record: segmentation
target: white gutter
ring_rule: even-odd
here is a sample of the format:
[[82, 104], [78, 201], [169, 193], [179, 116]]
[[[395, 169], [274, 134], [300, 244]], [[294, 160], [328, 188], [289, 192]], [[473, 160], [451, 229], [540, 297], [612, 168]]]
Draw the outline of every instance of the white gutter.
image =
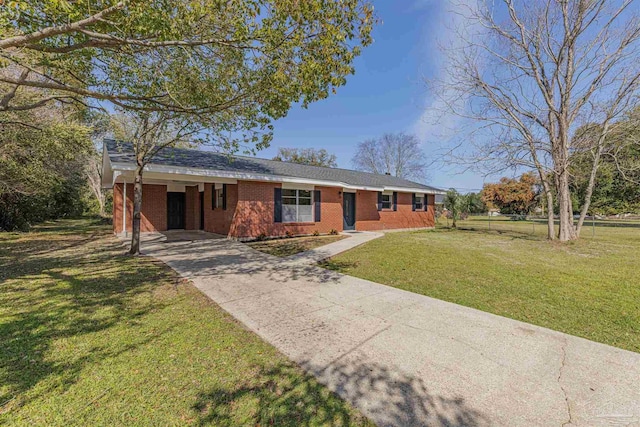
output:
[[[147, 165], [144, 170], [151, 172], [172, 174], [176, 174], [245, 180], [275, 182], [282, 182], [326, 186], [341, 187], [354, 190], [379, 191], [392, 191], [435, 194], [447, 194], [443, 191], [437, 190], [429, 190], [421, 188], [376, 186], [358, 186], [336, 181], [317, 180], [302, 178], [264, 174], [245, 173], [215, 170], [183, 167], [177, 166]], [[112, 163], [113, 170], [127, 171], [131, 171], [135, 170], [135, 166], [127, 163]]]

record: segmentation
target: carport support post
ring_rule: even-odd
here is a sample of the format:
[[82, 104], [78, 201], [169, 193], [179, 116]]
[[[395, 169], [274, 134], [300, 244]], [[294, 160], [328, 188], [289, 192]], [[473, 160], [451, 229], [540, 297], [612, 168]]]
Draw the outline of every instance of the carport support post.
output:
[[127, 237], [126, 220], [126, 212], [127, 204], [126, 206], [127, 194], [127, 186], [126, 179], [124, 179], [123, 188], [123, 215], [122, 226], [123, 234]]

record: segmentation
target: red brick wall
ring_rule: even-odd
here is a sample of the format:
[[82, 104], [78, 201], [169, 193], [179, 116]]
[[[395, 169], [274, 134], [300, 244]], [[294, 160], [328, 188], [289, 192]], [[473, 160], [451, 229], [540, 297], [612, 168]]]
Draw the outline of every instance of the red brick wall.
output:
[[[237, 185], [227, 184], [227, 210], [220, 208], [212, 209], [212, 192], [213, 184], [205, 184], [204, 199], [204, 227], [205, 231], [236, 237], [255, 237], [261, 234], [269, 236], [281, 236], [289, 232], [293, 234], [310, 234], [314, 232], [327, 233], [333, 229], [343, 231], [343, 214], [341, 189], [337, 187], [316, 187], [321, 193], [321, 221], [306, 223], [274, 223], [274, 188], [282, 186], [278, 183], [239, 181]], [[366, 231], [388, 229], [434, 227], [434, 207], [435, 195], [428, 196], [428, 211], [411, 211], [412, 193], [398, 193], [398, 202], [397, 211], [389, 210], [377, 211], [377, 192], [365, 191], [358, 191], [356, 195], [356, 230]], [[166, 231], [167, 224], [166, 185], [145, 184], [143, 188], [143, 197], [141, 231]], [[200, 229], [200, 211], [198, 186], [187, 186], [186, 191], [186, 212], [185, 225], [186, 229]], [[116, 184], [114, 188], [113, 221], [114, 232], [122, 233], [122, 184]], [[127, 184], [127, 230], [131, 231], [131, 222], [133, 206], [133, 184]]]
[[226, 235], [228, 235], [235, 214], [238, 197], [238, 185], [230, 184], [226, 184], [226, 198], [227, 196], [226, 210], [219, 206], [212, 210], [213, 184], [205, 184], [204, 199], [204, 221], [205, 223], [204, 230], [210, 232]]
[[[164, 231], [167, 227], [167, 198], [165, 185], [143, 184], [143, 192], [141, 214], [141, 232]], [[119, 183], [114, 185], [113, 202], [113, 227], [115, 233], [122, 233], [123, 184]], [[133, 189], [133, 184], [127, 184], [127, 204], [126, 225], [127, 231], [132, 231], [133, 201], [134, 194]]]
[[378, 192], [364, 191], [358, 190], [356, 196], [356, 230], [365, 231], [392, 229], [434, 227], [434, 207], [435, 195], [428, 196], [428, 207], [426, 211], [412, 211], [412, 193], [398, 193], [397, 198], [397, 210], [387, 209], [380, 211], [377, 210], [377, 204]]
[[333, 229], [339, 231], [343, 230], [341, 189], [336, 187], [316, 187], [321, 193], [321, 221], [305, 223], [274, 223], [274, 188], [282, 186], [278, 183], [272, 183], [245, 181], [239, 181], [237, 187], [237, 207], [229, 231], [229, 235], [235, 237], [255, 237], [261, 234], [269, 236], [280, 236], [285, 235], [287, 231], [295, 235], [302, 234], [310, 234], [317, 230], [321, 233], [327, 233]]

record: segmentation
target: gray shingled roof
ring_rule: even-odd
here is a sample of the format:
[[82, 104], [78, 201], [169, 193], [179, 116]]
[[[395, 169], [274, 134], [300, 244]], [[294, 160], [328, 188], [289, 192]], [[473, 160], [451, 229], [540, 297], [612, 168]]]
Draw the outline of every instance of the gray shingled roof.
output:
[[[167, 148], [156, 155], [150, 163], [154, 165], [160, 165], [195, 168], [229, 172], [264, 174], [270, 175], [338, 182], [356, 186], [385, 187], [396, 187], [418, 189], [423, 189], [427, 192], [438, 192], [442, 190], [401, 178], [385, 175], [356, 171], [345, 169], [313, 166], [242, 156], [230, 156], [226, 154], [191, 149]], [[135, 163], [135, 159], [132, 144], [113, 140], [105, 139], [105, 144], [111, 163]]]

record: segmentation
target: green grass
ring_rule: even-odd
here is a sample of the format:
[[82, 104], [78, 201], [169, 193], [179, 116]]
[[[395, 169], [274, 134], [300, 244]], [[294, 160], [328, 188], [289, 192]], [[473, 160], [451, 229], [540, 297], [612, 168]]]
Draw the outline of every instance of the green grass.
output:
[[536, 225], [533, 233], [532, 224], [514, 222], [494, 224], [491, 232], [476, 219], [460, 222], [464, 230], [438, 229], [431, 231], [392, 233], [342, 254], [328, 261], [325, 266], [351, 275], [553, 329], [640, 353], [640, 228], [596, 228], [595, 238], [586, 232], [580, 241], [563, 244], [545, 241], [545, 227]]
[[226, 426], [249, 425], [368, 425], [368, 421], [340, 399], [306, 375], [272, 347], [244, 328], [164, 265], [145, 257], [128, 257], [106, 227], [87, 220], [57, 222], [40, 227], [33, 234], [0, 233], [0, 424], [64, 426], [75, 425], [207, 425]]
[[263, 241], [255, 241], [247, 243], [248, 245], [257, 250], [262, 252], [281, 257], [289, 256], [331, 243], [332, 243], [347, 237], [340, 235], [329, 235], [325, 236], [311, 236], [292, 238], [278, 239]]

